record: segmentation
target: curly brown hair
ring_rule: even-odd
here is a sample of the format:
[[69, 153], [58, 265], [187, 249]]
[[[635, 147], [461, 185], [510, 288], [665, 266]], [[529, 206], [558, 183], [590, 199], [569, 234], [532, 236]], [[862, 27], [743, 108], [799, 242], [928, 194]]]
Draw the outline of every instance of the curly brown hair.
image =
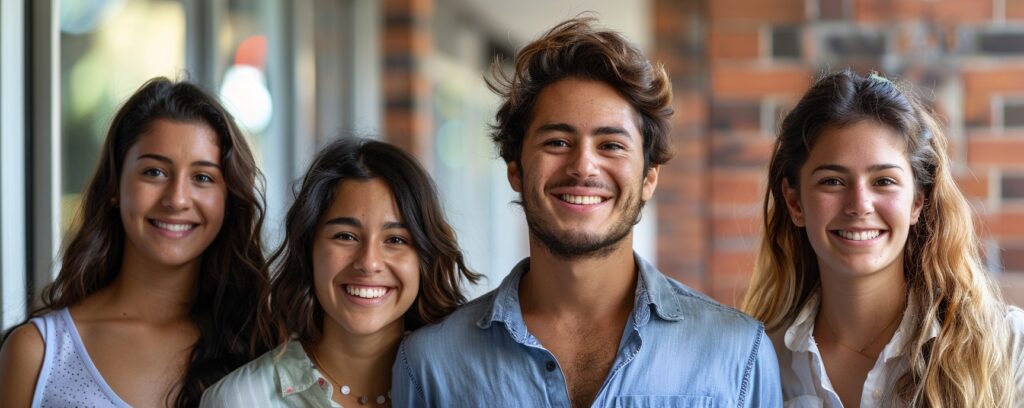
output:
[[674, 151], [669, 132], [669, 118], [674, 112], [672, 105], [672, 88], [668, 75], [660, 63], [652, 64], [641, 51], [617, 32], [593, 28], [594, 17], [578, 17], [559, 24], [517, 53], [514, 73], [508, 74], [502, 71], [500, 58], [491, 65], [492, 77], [486, 80], [488, 87], [502, 98], [503, 102], [496, 114], [491, 136], [506, 163], [519, 162], [522, 147], [538, 96], [545, 87], [560, 80], [570, 77], [601, 81], [615, 88], [632, 106], [637, 113], [643, 142], [645, 171], [653, 166], [663, 164], [673, 157]]

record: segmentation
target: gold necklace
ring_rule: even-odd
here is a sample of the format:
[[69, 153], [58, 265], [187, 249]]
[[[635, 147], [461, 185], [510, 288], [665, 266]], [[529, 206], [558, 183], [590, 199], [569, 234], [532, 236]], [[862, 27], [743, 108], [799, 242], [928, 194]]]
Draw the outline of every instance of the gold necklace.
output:
[[[338, 389], [342, 394], [346, 396], [351, 394], [351, 389], [349, 386], [338, 381], [330, 374], [325, 365], [321, 363], [313, 347], [309, 347], [309, 351], [314, 361], [319, 368]], [[384, 405], [390, 397], [390, 389], [387, 393], [378, 395], [374, 401], [379, 405]], [[369, 396], [364, 394], [357, 397], [357, 400], [360, 405], [367, 405], [370, 401]]]
[[874, 344], [876, 340], [892, 326], [904, 313], [897, 313], [895, 317], [884, 327], [880, 331], [870, 338], [869, 342], [863, 347], [859, 349], [853, 347], [845, 344], [839, 340], [839, 336], [831, 326], [826, 316], [822, 313], [822, 321], [824, 327], [829, 333], [832, 338], [830, 341], [840, 346], [856, 353], [861, 356], [870, 360], [875, 360], [878, 356], [871, 356], [864, 353], [868, 348]]

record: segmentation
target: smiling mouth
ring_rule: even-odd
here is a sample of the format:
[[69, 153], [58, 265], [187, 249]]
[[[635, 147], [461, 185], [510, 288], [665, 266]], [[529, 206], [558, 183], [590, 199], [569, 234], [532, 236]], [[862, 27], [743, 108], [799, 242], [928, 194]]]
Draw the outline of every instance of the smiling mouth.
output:
[[599, 196], [580, 196], [568, 194], [561, 194], [557, 196], [560, 200], [571, 204], [584, 205], [591, 205], [600, 203], [604, 201], [605, 199]]
[[386, 295], [388, 291], [388, 288], [374, 287], [360, 287], [349, 285], [344, 285], [345, 292], [350, 295], [361, 298], [368, 299], [373, 299], [380, 298]]
[[840, 230], [831, 231], [841, 237], [848, 240], [857, 241], [864, 241], [874, 239], [880, 235], [885, 231], [879, 230], [849, 231]]
[[168, 223], [156, 220], [149, 220], [151, 224], [158, 228], [173, 232], [183, 232], [191, 230], [195, 228], [199, 224], [178, 224]]

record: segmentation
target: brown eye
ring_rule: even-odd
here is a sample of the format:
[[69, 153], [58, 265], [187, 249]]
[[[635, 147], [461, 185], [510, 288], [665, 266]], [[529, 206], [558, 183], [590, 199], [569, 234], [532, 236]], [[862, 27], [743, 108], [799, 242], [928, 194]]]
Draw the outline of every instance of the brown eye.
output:
[[346, 241], [357, 241], [356, 237], [352, 234], [347, 232], [340, 232], [333, 235], [331, 239]]
[[144, 175], [150, 177], [158, 177], [165, 176], [165, 174], [161, 169], [155, 168], [147, 168], [141, 173]]
[[399, 236], [392, 236], [385, 240], [385, 243], [392, 244], [396, 244], [401, 245], [408, 244], [408, 240], [403, 237]]
[[829, 186], [839, 186], [843, 185], [842, 181], [838, 178], [830, 177], [831, 178], [826, 178], [819, 181], [819, 184]]

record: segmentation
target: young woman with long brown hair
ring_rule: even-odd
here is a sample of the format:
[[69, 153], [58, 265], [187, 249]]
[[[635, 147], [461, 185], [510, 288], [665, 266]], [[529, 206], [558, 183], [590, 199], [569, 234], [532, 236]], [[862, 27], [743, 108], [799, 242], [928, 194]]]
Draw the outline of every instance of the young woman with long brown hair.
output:
[[261, 177], [247, 143], [226, 110], [209, 94], [189, 83], [157, 78], [146, 83], [128, 99], [115, 116], [103, 146], [98, 167], [84, 195], [77, 223], [64, 250], [59, 276], [42, 294], [43, 309], [33, 312], [31, 322], [11, 330], [0, 353], [0, 390], [5, 406], [197, 406], [203, 391], [223, 376], [268, 348], [268, 335], [259, 334], [253, 313], [268, 283], [260, 231], [264, 216]]
[[1004, 304], [983, 263], [969, 205], [952, 178], [947, 139], [933, 113], [908, 89], [876, 74], [865, 76], [846, 71], [825, 76], [816, 82], [783, 121], [769, 167], [768, 189], [764, 203], [764, 235], [744, 310], [765, 322], [777, 351], [786, 407], [897, 406], [960, 407], [1009, 407], [1021, 403], [1024, 312]]

